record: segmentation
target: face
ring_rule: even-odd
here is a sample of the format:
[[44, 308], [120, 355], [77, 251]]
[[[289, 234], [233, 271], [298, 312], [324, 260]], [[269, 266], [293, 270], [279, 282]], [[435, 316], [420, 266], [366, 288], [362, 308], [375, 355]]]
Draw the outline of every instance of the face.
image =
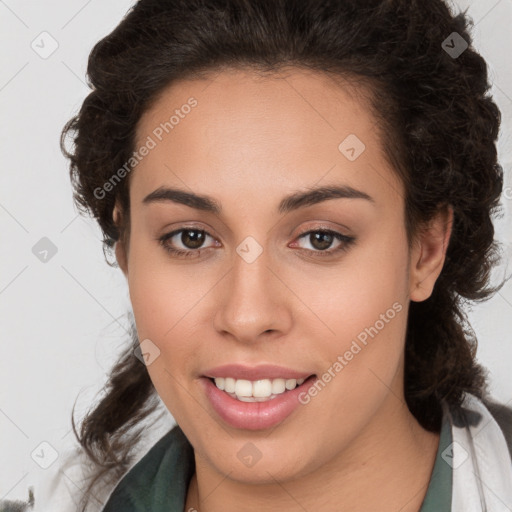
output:
[[[291, 479], [330, 464], [337, 455], [371, 443], [403, 404], [403, 354], [409, 300], [422, 300], [430, 294], [443, 256], [436, 244], [408, 248], [405, 229], [403, 186], [384, 157], [375, 122], [359, 96], [322, 75], [296, 69], [286, 75], [262, 78], [249, 71], [223, 71], [206, 80], [174, 82], [142, 117], [137, 128], [137, 148], [149, 148], [130, 176], [130, 248], [118, 244], [117, 255], [128, 281], [138, 335], [149, 353], [148, 370], [157, 392], [194, 447], [197, 459], [204, 467], [246, 483]], [[241, 367], [218, 371], [220, 377], [268, 381], [276, 398], [249, 404], [217, 389], [210, 379], [216, 368], [230, 363]], [[312, 376], [296, 389], [279, 394], [279, 378], [293, 375]], [[303, 201], [294, 199], [318, 187], [338, 187], [328, 198], [319, 194]], [[281, 369], [252, 374], [245, 371], [263, 365], [279, 365]], [[210, 208], [205, 210], [205, 201], [191, 200], [187, 193], [210, 199]], [[244, 384], [235, 383], [237, 393], [244, 394]], [[161, 190], [182, 190], [182, 195]], [[266, 381], [257, 389], [269, 389]]]

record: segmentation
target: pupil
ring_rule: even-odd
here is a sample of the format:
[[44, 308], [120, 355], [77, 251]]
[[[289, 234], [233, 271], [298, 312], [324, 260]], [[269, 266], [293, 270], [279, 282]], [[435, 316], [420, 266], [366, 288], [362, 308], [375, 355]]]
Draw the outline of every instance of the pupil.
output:
[[[328, 233], [312, 233], [311, 236], [313, 237], [312, 241], [312, 245], [318, 249], [328, 249], [332, 242], [332, 235]], [[317, 241], [321, 243], [318, 245]]]
[[[182, 232], [182, 243], [190, 248], [197, 248], [201, 246], [204, 240], [204, 233], [196, 230], [190, 230]], [[196, 236], [190, 234], [196, 233]]]

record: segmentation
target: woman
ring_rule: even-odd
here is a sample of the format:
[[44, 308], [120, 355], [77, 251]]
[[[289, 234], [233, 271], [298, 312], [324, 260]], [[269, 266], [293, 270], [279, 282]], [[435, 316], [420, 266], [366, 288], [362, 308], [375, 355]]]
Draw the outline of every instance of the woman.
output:
[[[67, 149], [77, 205], [95, 216], [128, 282], [134, 317], [133, 341], [112, 371], [106, 394], [75, 431], [85, 456], [94, 463], [79, 509], [112, 511], [255, 510], [446, 511], [511, 510], [510, 410], [489, 401], [484, 370], [475, 362], [476, 342], [463, 310], [464, 301], [490, 298], [489, 274], [499, 257], [492, 222], [504, 181], [495, 148], [501, 114], [489, 94], [486, 62], [471, 46], [467, 17], [453, 15], [443, 0], [318, 1], [296, 0], [140, 0], [111, 34], [99, 42], [90, 53], [88, 74], [93, 89], [62, 134], [73, 136], [74, 147]], [[155, 412], [177, 420], [142, 453], [136, 449]]]

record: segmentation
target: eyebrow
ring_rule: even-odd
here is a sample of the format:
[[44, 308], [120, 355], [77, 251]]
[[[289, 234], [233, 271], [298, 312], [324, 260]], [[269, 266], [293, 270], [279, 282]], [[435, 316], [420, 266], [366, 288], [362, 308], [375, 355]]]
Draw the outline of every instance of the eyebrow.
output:
[[[351, 199], [363, 199], [375, 203], [374, 199], [364, 192], [345, 185], [336, 185], [332, 186], [322, 186], [303, 191], [296, 192], [283, 198], [280, 203], [278, 209], [278, 213], [283, 214], [305, 207], [320, 203], [330, 199], [338, 199], [342, 198]], [[176, 203], [185, 205], [191, 208], [219, 215], [222, 211], [222, 207], [214, 198], [204, 195], [199, 195], [178, 189], [165, 187], [159, 187], [144, 198], [142, 202], [146, 204], [157, 202], [170, 201]]]

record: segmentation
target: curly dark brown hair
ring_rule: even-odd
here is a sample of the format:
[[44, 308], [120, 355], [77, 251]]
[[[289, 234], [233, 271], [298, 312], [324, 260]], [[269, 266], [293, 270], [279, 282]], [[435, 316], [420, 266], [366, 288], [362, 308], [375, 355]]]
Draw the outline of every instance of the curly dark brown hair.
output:
[[[78, 210], [93, 215], [101, 227], [105, 252], [111, 250], [117, 240], [129, 241], [129, 176], [107, 191], [100, 188], [133, 156], [137, 121], [174, 80], [201, 78], [221, 69], [247, 68], [262, 73], [273, 73], [288, 67], [300, 67], [335, 76], [356, 84], [368, 100], [388, 159], [405, 186], [405, 217], [409, 244], [418, 230], [446, 205], [453, 207], [454, 221], [445, 263], [429, 300], [410, 303], [406, 337], [404, 397], [411, 412], [426, 430], [439, 431], [442, 399], [454, 406], [460, 405], [465, 391], [482, 398], [487, 394], [486, 371], [475, 361], [476, 339], [464, 311], [465, 302], [486, 300], [504, 284], [491, 288], [491, 271], [500, 258], [491, 217], [498, 211], [504, 171], [498, 163], [496, 144], [502, 115], [490, 95], [486, 61], [473, 48], [469, 28], [473, 23], [465, 12], [457, 14], [442, 0], [141, 0], [134, 5], [114, 31], [97, 43], [90, 53], [87, 72], [91, 90], [78, 113], [63, 128], [61, 146], [70, 163], [70, 173]], [[73, 431], [86, 453], [100, 468], [95, 480], [110, 473], [114, 481], [131, 465], [131, 450], [142, 432], [135, 427], [158, 406], [157, 396], [145, 366], [132, 353], [138, 341], [134, 328], [130, 344], [111, 372], [104, 397], [85, 415], [78, 434], [72, 414]], [[468, 46], [459, 56], [447, 51], [464, 40]], [[114, 223], [113, 208], [117, 202], [121, 207], [121, 220]], [[72, 137], [72, 148], [66, 149], [66, 136]]]

